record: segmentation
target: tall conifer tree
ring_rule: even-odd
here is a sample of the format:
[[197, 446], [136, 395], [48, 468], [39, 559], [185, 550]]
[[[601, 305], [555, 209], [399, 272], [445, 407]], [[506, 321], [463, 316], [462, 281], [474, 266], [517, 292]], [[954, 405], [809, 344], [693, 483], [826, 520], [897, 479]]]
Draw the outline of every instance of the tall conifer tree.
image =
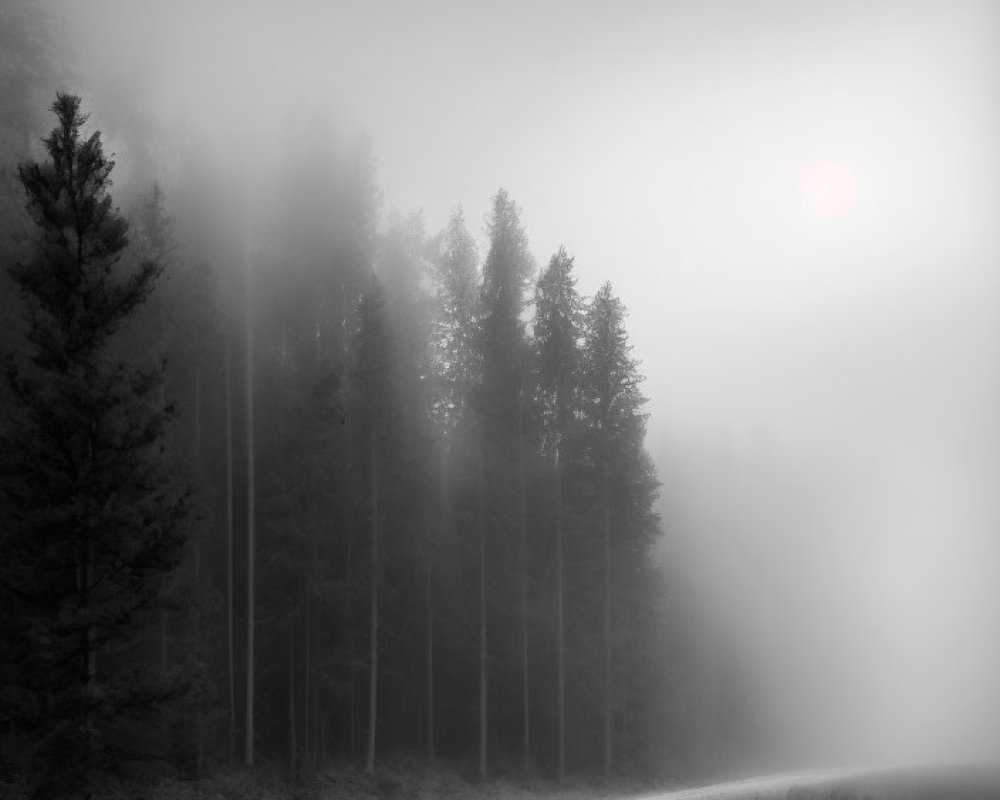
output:
[[[526, 557], [525, 504], [520, 476], [523, 454], [523, 388], [527, 345], [521, 316], [526, 304], [525, 294], [535, 269], [520, 216], [520, 209], [502, 188], [494, 195], [488, 225], [490, 245], [484, 265], [480, 293], [479, 334], [482, 368], [478, 407], [480, 423], [482, 512], [480, 518], [480, 773], [485, 776], [488, 765], [487, 663], [489, 648], [489, 564], [499, 574], [514, 570], [517, 574], [521, 663], [520, 664], [522, 748], [527, 755], [529, 722], [527, 658]], [[496, 546], [491, 547], [486, 518], [497, 518]], [[498, 557], [505, 552], [517, 552], [518, 564], [506, 566]], [[510, 508], [516, 509], [515, 520], [508, 517]]]
[[656, 484], [649, 459], [643, 447], [646, 415], [641, 411], [645, 401], [639, 388], [642, 381], [625, 326], [626, 309], [606, 282], [591, 301], [585, 317], [585, 339], [582, 384], [582, 404], [598, 506], [591, 511], [600, 531], [598, 549], [602, 554], [602, 567], [598, 572], [602, 586], [602, 612], [603, 690], [603, 769], [606, 777], [610, 776], [614, 760], [613, 719], [616, 707], [613, 670], [616, 633], [620, 639], [623, 632], [613, 625], [615, 606], [631, 580], [624, 555], [630, 553], [645, 561], [652, 534], [657, 531], [657, 520], [652, 510]]
[[13, 414], [0, 433], [0, 590], [5, 611], [6, 668], [18, 689], [5, 697], [3, 712], [34, 741], [36, 755], [46, 760], [47, 771], [37, 790], [41, 796], [56, 796], [63, 791], [88, 794], [91, 775], [114, 747], [113, 722], [127, 710], [150, 707], [171, 693], [162, 676], [123, 661], [122, 649], [155, 601], [165, 575], [179, 563], [185, 539], [187, 494], [171, 476], [161, 458], [164, 430], [173, 412], [158, 399], [164, 366], [138, 367], [119, 358], [124, 324], [152, 292], [163, 266], [147, 260], [130, 270], [121, 259], [128, 243], [128, 225], [108, 194], [114, 162], [105, 157], [99, 131], [84, 139], [80, 132], [86, 120], [77, 97], [60, 93], [51, 108], [59, 122], [45, 142], [50, 161], [23, 163], [19, 174], [38, 233], [34, 258], [9, 270], [26, 303], [28, 359], [8, 359], [7, 376], [14, 400]]
[[538, 369], [538, 395], [543, 427], [542, 449], [552, 466], [554, 489], [551, 502], [553, 512], [555, 541], [557, 692], [557, 778], [561, 783], [565, 777], [565, 696], [566, 676], [565, 653], [565, 537], [564, 493], [566, 450], [566, 440], [570, 433], [577, 407], [580, 364], [581, 306], [572, 272], [573, 260], [561, 247], [539, 280], [536, 289], [534, 330]]

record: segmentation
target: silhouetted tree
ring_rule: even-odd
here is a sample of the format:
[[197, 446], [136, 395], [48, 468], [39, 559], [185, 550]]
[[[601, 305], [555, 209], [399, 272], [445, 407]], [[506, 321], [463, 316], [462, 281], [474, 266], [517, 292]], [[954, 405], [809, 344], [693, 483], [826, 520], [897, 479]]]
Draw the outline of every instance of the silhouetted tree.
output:
[[369, 660], [368, 726], [365, 771], [370, 774], [374, 769], [378, 721], [380, 588], [382, 573], [382, 560], [380, 552], [386, 488], [386, 440], [389, 434], [392, 388], [390, 383], [391, 367], [391, 343], [386, 321], [384, 290], [375, 276], [360, 302], [352, 368], [352, 383], [354, 390], [353, 415], [357, 421], [357, 432], [363, 440], [363, 449], [359, 447], [359, 454], [366, 467], [367, 481], [366, 502], [369, 531]]
[[534, 338], [537, 352], [538, 396], [543, 427], [542, 450], [551, 463], [554, 487], [551, 500], [555, 533], [555, 566], [557, 681], [557, 778], [561, 783], [565, 778], [565, 693], [566, 675], [565, 652], [565, 563], [564, 464], [567, 457], [566, 439], [571, 435], [579, 403], [579, 386], [581, 362], [581, 302], [576, 290], [572, 272], [573, 260], [561, 247], [538, 281], [535, 296]]
[[80, 128], [86, 123], [78, 97], [60, 93], [51, 108], [59, 122], [45, 142], [50, 161], [23, 163], [19, 174], [38, 233], [34, 258], [9, 270], [27, 305], [29, 360], [8, 360], [7, 376], [14, 399], [13, 413], [0, 435], [0, 504], [3, 516], [0, 566], [10, 683], [17, 690], [6, 695], [2, 713], [30, 737], [32, 754], [45, 761], [36, 792], [49, 798], [60, 792], [88, 793], [92, 774], [123, 741], [115, 741], [112, 723], [126, 712], [154, 708], [175, 690], [168, 679], [121, 654], [155, 601], [164, 579], [182, 558], [188, 497], [162, 461], [162, 442], [172, 409], [158, 400], [163, 364], [142, 368], [116, 357], [116, 344], [125, 323], [152, 292], [163, 266], [146, 260], [130, 271], [122, 261], [129, 226], [108, 195], [114, 163], [105, 157], [99, 131], [83, 139]]
[[452, 472], [457, 439], [461, 436], [463, 423], [468, 424], [470, 394], [478, 379], [480, 366], [476, 347], [477, 271], [477, 253], [474, 241], [466, 228], [462, 211], [460, 207], [453, 212], [446, 228], [439, 237], [433, 275], [436, 292], [436, 312], [431, 332], [431, 358], [434, 386], [431, 413], [437, 437], [440, 456], [439, 514], [440, 524], [437, 537], [430, 536], [426, 594], [427, 617], [426, 732], [428, 761], [434, 762], [437, 735], [435, 689], [435, 623], [437, 614], [435, 602], [435, 566], [446, 549], [454, 552], [453, 525]]
[[[628, 638], [625, 624], [628, 618], [626, 599], [636, 601], [635, 587], [645, 586], [641, 569], [648, 566], [649, 545], [658, 531], [658, 520], [653, 509], [657, 485], [651, 462], [643, 447], [646, 415], [640, 410], [646, 401], [639, 389], [641, 379], [625, 325], [625, 307], [612, 291], [610, 283], [604, 283], [591, 302], [585, 316], [585, 338], [581, 387], [583, 419], [587, 429], [587, 446], [593, 474], [591, 483], [597, 503], [590, 517], [597, 519], [601, 567], [596, 573], [602, 587], [602, 637], [603, 770], [606, 777], [611, 775], [614, 755], [613, 716], [617, 708], [613, 669], [616, 638], [622, 643]], [[616, 602], [619, 609], [620, 628], [613, 625]], [[638, 594], [638, 599], [649, 602], [653, 599]]]
[[[523, 447], [521, 428], [526, 345], [521, 317], [534, 267], [520, 219], [520, 209], [501, 188], [493, 198], [488, 224], [490, 247], [484, 264], [480, 294], [478, 349], [481, 353], [482, 368], [477, 407], [480, 426], [482, 495], [485, 506], [481, 519], [480, 539], [482, 543], [480, 563], [481, 602], [480, 659], [480, 773], [485, 776], [488, 766], [487, 725], [487, 685], [489, 609], [487, 605], [490, 564], [500, 576], [517, 571], [517, 584], [523, 601], [525, 552], [524, 503], [518, 480]], [[529, 717], [524, 698], [527, 690], [526, 653], [521, 652], [520, 666], [522, 731], [527, 732]], [[495, 544], [491, 547], [486, 517], [499, 519]], [[523, 632], [528, 620], [523, 602], [518, 602], [519, 612], [518, 628]], [[506, 565], [502, 555], [512, 551], [518, 554], [518, 564]], [[513, 507], [516, 519], [510, 519], [509, 511]], [[527, 736], [522, 732], [523, 746], [527, 744]], [[522, 646], [528, 639], [521, 635]]]

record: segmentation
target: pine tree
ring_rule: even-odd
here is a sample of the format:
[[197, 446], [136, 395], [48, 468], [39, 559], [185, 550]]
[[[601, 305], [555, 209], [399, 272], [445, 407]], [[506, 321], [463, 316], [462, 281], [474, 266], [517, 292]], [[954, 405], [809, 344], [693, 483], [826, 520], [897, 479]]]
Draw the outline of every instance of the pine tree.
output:
[[[474, 241], [466, 228], [461, 207], [453, 212], [446, 228], [439, 237], [433, 277], [436, 288], [436, 310], [431, 335], [431, 357], [434, 386], [431, 416], [436, 428], [440, 454], [439, 502], [440, 532], [434, 544], [436, 553], [454, 547], [453, 532], [452, 468], [460, 425], [468, 420], [470, 394], [478, 375], [479, 367], [475, 345], [477, 274], [477, 253]], [[427, 750], [428, 760], [433, 763], [435, 756], [436, 724], [435, 683], [435, 619], [437, 614], [434, 601], [435, 577], [433, 559], [429, 559], [427, 579]]]
[[359, 462], [365, 464], [366, 485], [360, 494], [367, 498], [367, 516], [369, 535], [369, 703], [368, 727], [365, 772], [373, 773], [379, 715], [379, 681], [380, 605], [383, 564], [380, 551], [386, 500], [388, 461], [386, 457], [386, 440], [390, 435], [392, 392], [391, 382], [391, 340], [386, 322], [384, 289], [374, 274], [368, 289], [362, 297], [358, 309], [352, 368], [353, 404], [352, 415], [355, 419]]
[[434, 276], [437, 292], [438, 313], [433, 330], [433, 356], [435, 372], [438, 377], [438, 398], [434, 414], [446, 431], [452, 431], [467, 410], [470, 391], [479, 371], [475, 338], [477, 275], [477, 255], [475, 243], [466, 227], [462, 210], [458, 208], [454, 212], [440, 240], [440, 250]]
[[629, 591], [642, 584], [638, 572], [648, 564], [648, 548], [658, 529], [658, 520], [653, 509], [657, 484], [648, 455], [643, 448], [646, 416], [641, 410], [646, 400], [639, 389], [641, 379], [625, 325], [626, 308], [613, 293], [610, 283], [604, 283], [589, 305], [585, 318], [585, 336], [581, 397], [597, 505], [591, 512], [599, 522], [598, 551], [602, 553], [600, 569], [596, 571], [602, 585], [602, 636], [603, 771], [607, 778], [611, 774], [614, 755], [613, 718], [616, 708], [613, 668], [616, 633], [619, 639], [626, 637], [626, 613], [619, 613], [619, 627], [613, 623], [615, 608], [624, 606], [626, 598], [636, 603], [650, 599]]
[[129, 270], [122, 257], [128, 243], [128, 225], [108, 194], [114, 162], [105, 157], [99, 131], [84, 139], [80, 131], [86, 120], [78, 97], [60, 93], [51, 108], [59, 123], [44, 142], [51, 161], [21, 165], [20, 176], [39, 235], [34, 258], [9, 270], [27, 305], [29, 360], [8, 359], [7, 377], [16, 404], [0, 436], [0, 504], [2, 510], [0, 576], [5, 626], [7, 685], [19, 687], [4, 697], [3, 714], [31, 741], [32, 755], [47, 767], [36, 792], [47, 797], [69, 790], [87, 795], [92, 774], [119, 745], [113, 723], [128, 711], [153, 708], [177, 688], [131, 657], [127, 649], [156, 600], [165, 576], [182, 560], [189, 495], [171, 475], [161, 457], [163, 437], [173, 410], [158, 400], [163, 364], [142, 368], [118, 357], [123, 326], [152, 292], [163, 266], [148, 260]]
[[180, 254], [165, 195], [158, 182], [153, 182], [148, 193], [141, 196], [129, 230], [130, 250], [140, 258], [166, 266], [164, 278], [136, 318], [137, 333], [127, 337], [132, 359], [151, 353], [170, 360], [157, 392], [161, 403], [164, 397], [176, 398], [178, 407], [174, 426], [164, 440], [165, 454], [185, 466], [184, 473], [196, 489], [185, 567], [177, 571], [163, 593], [158, 635], [161, 673], [180, 669], [189, 673], [197, 688], [175, 715], [161, 715], [161, 728], [174, 731], [172, 747], [200, 775], [205, 761], [205, 701], [213, 683], [208, 667], [209, 649], [205, 629], [212, 621], [207, 611], [213, 606], [205, 577], [212, 506], [205, 466], [208, 447], [203, 422], [209, 370], [214, 364], [218, 303], [211, 285], [212, 273], [203, 265], [194, 265]]
[[551, 462], [554, 485], [552, 501], [555, 535], [557, 689], [557, 778], [561, 783], [565, 778], [566, 731], [565, 726], [565, 694], [566, 678], [565, 655], [565, 531], [564, 497], [566, 445], [577, 408], [580, 363], [581, 305], [572, 272], [573, 260], [561, 247], [539, 280], [536, 288], [534, 334], [537, 353], [538, 395], [543, 427], [542, 451]]
[[[483, 507], [480, 514], [480, 774], [485, 776], [488, 765], [487, 722], [488, 718], [487, 673], [489, 611], [487, 607], [490, 562], [496, 574], [517, 571], [519, 595], [520, 667], [522, 749], [525, 763], [529, 760], [529, 733], [526, 583], [526, 530], [522, 475], [524, 378], [527, 349], [521, 315], [525, 307], [525, 297], [534, 269], [518, 207], [502, 188], [494, 196], [488, 227], [490, 246], [484, 265], [479, 304], [479, 345], [482, 367], [478, 404], [481, 445], [480, 491]], [[487, 516], [500, 519], [495, 554], [488, 543]], [[517, 552], [517, 564], [508, 566], [501, 556], [507, 552]], [[516, 508], [516, 520], [510, 520], [506, 510]], [[509, 540], [517, 537], [516, 549]]]

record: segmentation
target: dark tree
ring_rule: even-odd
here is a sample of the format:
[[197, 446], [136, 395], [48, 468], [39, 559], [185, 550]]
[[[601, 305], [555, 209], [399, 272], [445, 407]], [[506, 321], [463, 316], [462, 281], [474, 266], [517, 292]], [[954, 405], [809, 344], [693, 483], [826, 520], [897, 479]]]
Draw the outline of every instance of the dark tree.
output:
[[44, 141], [50, 161], [21, 165], [20, 177], [38, 233], [34, 258], [9, 270], [25, 301], [28, 333], [25, 359], [8, 358], [7, 376], [14, 403], [0, 434], [0, 584], [3, 613], [3, 721], [29, 745], [25, 755], [46, 768], [35, 791], [46, 798], [66, 792], [88, 794], [93, 772], [125, 749], [122, 718], [154, 709], [175, 690], [169, 678], [146, 666], [131, 644], [160, 592], [163, 579], [183, 558], [188, 496], [164, 465], [162, 441], [173, 410], [159, 399], [163, 364], [143, 368], [120, 358], [123, 325], [151, 293], [163, 267], [151, 260], [132, 267], [123, 260], [129, 226], [108, 195], [114, 163], [104, 155], [99, 131], [83, 139], [79, 97], [60, 93], [52, 107], [59, 124]]
[[[524, 412], [524, 378], [527, 349], [522, 314], [534, 268], [520, 214], [520, 209], [502, 188], [494, 195], [487, 226], [491, 244], [483, 265], [479, 315], [479, 346], [482, 367], [478, 401], [481, 444], [480, 472], [482, 503], [479, 526], [480, 550], [480, 775], [486, 776], [489, 758], [488, 736], [489, 652], [521, 652], [515, 671], [518, 675], [522, 757], [527, 766], [530, 748], [530, 717], [527, 667], [526, 536], [523, 470]], [[491, 581], [501, 588], [512, 582], [518, 587], [518, 619], [513, 637], [520, 642], [513, 647], [500, 636], [499, 625], [490, 625], [491, 606], [505, 606], [507, 599], [490, 590]], [[512, 552], [517, 554], [517, 564], [507, 563], [503, 555]], [[514, 708], [514, 703], [506, 699], [497, 705]], [[511, 572], [518, 575], [516, 582], [508, 580]], [[500, 676], [495, 676], [499, 683], [511, 685]]]
[[352, 378], [355, 403], [353, 409], [358, 420], [359, 446], [359, 462], [366, 462], [367, 492], [367, 514], [369, 526], [369, 680], [367, 741], [365, 771], [370, 774], [374, 769], [378, 721], [380, 588], [383, 566], [380, 554], [386, 489], [384, 485], [388, 467], [385, 456], [391, 391], [388, 381], [391, 342], [384, 314], [384, 288], [374, 275], [370, 286], [359, 303]]
[[640, 610], [654, 598], [649, 591], [649, 550], [659, 530], [659, 520], [654, 510], [658, 484], [653, 466], [643, 446], [647, 415], [641, 410], [646, 401], [640, 390], [642, 380], [625, 325], [626, 309], [608, 283], [603, 284], [591, 302], [584, 319], [585, 342], [582, 365], [581, 404], [593, 474], [591, 481], [593, 500], [589, 516], [598, 526], [594, 550], [601, 553], [602, 566], [593, 571], [594, 584], [602, 587], [603, 632], [600, 637], [602, 654], [603, 767], [606, 778], [611, 774], [616, 754], [614, 719], [628, 715], [621, 698], [627, 693], [616, 690], [615, 661], [624, 661], [641, 633], [635, 621]]
[[536, 287], [534, 331], [538, 365], [537, 392], [542, 422], [542, 451], [550, 462], [553, 481], [551, 503], [555, 543], [555, 639], [557, 659], [557, 778], [561, 783], [565, 778], [566, 744], [565, 714], [566, 677], [565, 638], [565, 529], [564, 496], [566, 444], [578, 403], [581, 354], [581, 302], [575, 287], [576, 281], [572, 273], [573, 261], [563, 247], [550, 260]]
[[454, 210], [447, 226], [437, 239], [438, 252], [434, 263], [433, 278], [436, 291], [436, 312], [431, 329], [431, 372], [434, 389], [430, 413], [437, 437], [440, 462], [439, 495], [439, 526], [428, 526], [426, 603], [427, 613], [426, 679], [427, 683], [426, 743], [428, 761], [433, 762], [436, 756], [436, 740], [439, 728], [447, 728], [446, 722], [437, 723], [436, 672], [446, 672], [456, 657], [442, 658], [436, 649], [446, 652], [447, 641], [438, 642], [448, 630], [447, 623], [434, 625], [448, 611], [449, 602], [434, 602], [446, 573], [455, 571], [441, 568], [448, 562], [447, 555], [457, 552], [454, 497], [452, 489], [454, 464], [461, 451], [462, 426], [468, 424], [470, 394], [479, 375], [478, 354], [476, 350], [476, 304], [478, 285], [476, 246], [465, 225], [461, 207]]

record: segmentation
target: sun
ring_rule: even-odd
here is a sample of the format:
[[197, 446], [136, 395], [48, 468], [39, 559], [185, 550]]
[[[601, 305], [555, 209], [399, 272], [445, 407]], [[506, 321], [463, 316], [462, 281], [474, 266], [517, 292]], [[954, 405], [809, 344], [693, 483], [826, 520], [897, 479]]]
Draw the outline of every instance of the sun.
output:
[[812, 212], [822, 217], [834, 219], [843, 217], [850, 211], [856, 200], [858, 192], [858, 180], [854, 171], [844, 164], [833, 162], [816, 162], [805, 165], [800, 171], [799, 180], [801, 194], [807, 208]]

